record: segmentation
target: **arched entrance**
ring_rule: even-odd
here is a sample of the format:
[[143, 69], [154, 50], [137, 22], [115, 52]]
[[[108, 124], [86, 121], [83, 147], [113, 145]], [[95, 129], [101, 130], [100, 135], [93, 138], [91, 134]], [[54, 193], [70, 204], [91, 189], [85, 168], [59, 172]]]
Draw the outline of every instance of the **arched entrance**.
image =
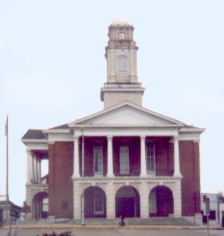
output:
[[84, 190], [84, 214], [85, 218], [105, 218], [106, 216], [106, 196], [104, 192], [101, 188], [97, 187], [90, 187]]
[[173, 196], [172, 192], [168, 187], [162, 186], [156, 186], [158, 187], [154, 187], [150, 192], [149, 197], [149, 217], [167, 217], [174, 212], [173, 207], [174, 203], [173, 202]]
[[32, 205], [32, 210], [33, 218], [37, 219], [38, 220], [43, 218], [47, 218], [48, 214], [48, 193], [46, 192], [40, 192], [35, 195], [34, 194]]
[[140, 199], [138, 191], [134, 188], [130, 186], [123, 186], [125, 187], [121, 187], [117, 192], [115, 198], [115, 205], [116, 217], [121, 217], [119, 216], [128, 217], [140, 217]]

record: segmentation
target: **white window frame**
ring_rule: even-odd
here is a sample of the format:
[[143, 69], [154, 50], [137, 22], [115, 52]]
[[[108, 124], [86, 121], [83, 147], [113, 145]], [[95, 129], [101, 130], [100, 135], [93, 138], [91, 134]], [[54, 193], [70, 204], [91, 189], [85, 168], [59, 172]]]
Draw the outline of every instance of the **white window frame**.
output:
[[120, 146], [119, 155], [120, 153], [120, 174], [129, 174], [130, 172], [130, 163], [129, 150], [129, 146]]
[[[102, 176], [103, 174], [103, 156], [102, 145], [100, 144], [98, 145], [94, 145], [93, 148], [93, 155], [94, 163], [93, 168], [94, 176]], [[96, 171], [96, 162], [98, 162], [98, 171]], [[98, 156], [98, 160], [97, 158]], [[99, 163], [100, 162], [102, 163]]]
[[146, 145], [146, 161], [147, 173], [155, 173], [156, 168], [155, 155], [155, 143], [153, 142], [147, 142]]
[[[102, 190], [98, 188], [94, 188], [94, 213], [95, 215], [100, 214], [104, 214], [104, 195]], [[97, 204], [99, 204], [98, 206], [102, 209], [100, 210], [95, 209], [97, 208]]]
[[126, 56], [122, 55], [121, 55], [117, 57], [117, 75], [120, 76], [128, 76], [128, 58]]

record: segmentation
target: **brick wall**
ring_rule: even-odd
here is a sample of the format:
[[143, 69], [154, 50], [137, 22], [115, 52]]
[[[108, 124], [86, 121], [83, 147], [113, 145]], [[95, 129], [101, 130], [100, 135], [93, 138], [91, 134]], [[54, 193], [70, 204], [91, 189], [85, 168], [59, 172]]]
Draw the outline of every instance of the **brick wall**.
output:
[[185, 216], [194, 216], [195, 213], [200, 213], [200, 180], [199, 147], [199, 143], [195, 143], [192, 141], [180, 141], [179, 143], [180, 161], [180, 170], [183, 177], [182, 180], [182, 215]]
[[55, 142], [55, 144], [49, 146], [49, 215], [53, 215], [57, 218], [73, 218], [73, 183], [71, 178], [73, 174], [73, 142]]

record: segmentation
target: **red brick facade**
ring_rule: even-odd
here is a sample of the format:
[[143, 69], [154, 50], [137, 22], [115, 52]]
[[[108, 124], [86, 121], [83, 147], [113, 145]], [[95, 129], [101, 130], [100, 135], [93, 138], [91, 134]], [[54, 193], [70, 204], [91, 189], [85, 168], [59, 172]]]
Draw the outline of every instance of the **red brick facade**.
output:
[[73, 218], [73, 183], [71, 178], [73, 174], [73, 151], [74, 149], [73, 142], [55, 142], [55, 144], [49, 145], [49, 154], [48, 152], [49, 158], [49, 215], [53, 215], [57, 218], [62, 218], [64, 217], [69, 218]]
[[[73, 218], [73, 184], [71, 179], [73, 172], [73, 142], [55, 142], [55, 144], [49, 146], [49, 215], [54, 215], [58, 218], [66, 217]], [[200, 180], [199, 157], [199, 143], [195, 143], [192, 141], [179, 141], [180, 163], [180, 169], [183, 176], [182, 181], [182, 216], [194, 216], [195, 213], [200, 213]], [[115, 176], [120, 176], [119, 167], [119, 145], [128, 145], [130, 152], [130, 176], [140, 174], [140, 137], [114, 137], [113, 142], [113, 158], [114, 172]], [[156, 176], [172, 176], [174, 171], [174, 147], [173, 143], [170, 143], [168, 137], [162, 138], [154, 138], [156, 162]], [[98, 142], [102, 143], [103, 151], [103, 175], [106, 176], [107, 170], [107, 141], [106, 137], [86, 137], [84, 142], [85, 148], [85, 176], [94, 176], [93, 169], [93, 145]], [[81, 138], [79, 139], [80, 167], [80, 176], [81, 174]]]
[[200, 176], [199, 153], [199, 143], [196, 143], [192, 141], [179, 141], [180, 159], [180, 168], [182, 176], [183, 176], [182, 181], [182, 215], [185, 216], [192, 216], [196, 213], [200, 213]]

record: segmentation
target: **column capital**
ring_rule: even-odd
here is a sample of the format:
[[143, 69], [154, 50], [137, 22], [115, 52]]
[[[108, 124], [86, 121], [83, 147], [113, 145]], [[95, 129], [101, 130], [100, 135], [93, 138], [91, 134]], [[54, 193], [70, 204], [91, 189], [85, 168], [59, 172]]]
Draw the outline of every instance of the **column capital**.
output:
[[112, 139], [114, 137], [111, 135], [107, 135], [107, 139]]
[[140, 136], [141, 139], [145, 139], [146, 137], [146, 135], [140, 135]]
[[174, 143], [175, 141], [179, 141], [179, 137], [180, 138], [178, 135], [174, 135], [169, 141], [169, 143]]
[[32, 150], [30, 149], [26, 149], [26, 151], [27, 153], [31, 154]]

